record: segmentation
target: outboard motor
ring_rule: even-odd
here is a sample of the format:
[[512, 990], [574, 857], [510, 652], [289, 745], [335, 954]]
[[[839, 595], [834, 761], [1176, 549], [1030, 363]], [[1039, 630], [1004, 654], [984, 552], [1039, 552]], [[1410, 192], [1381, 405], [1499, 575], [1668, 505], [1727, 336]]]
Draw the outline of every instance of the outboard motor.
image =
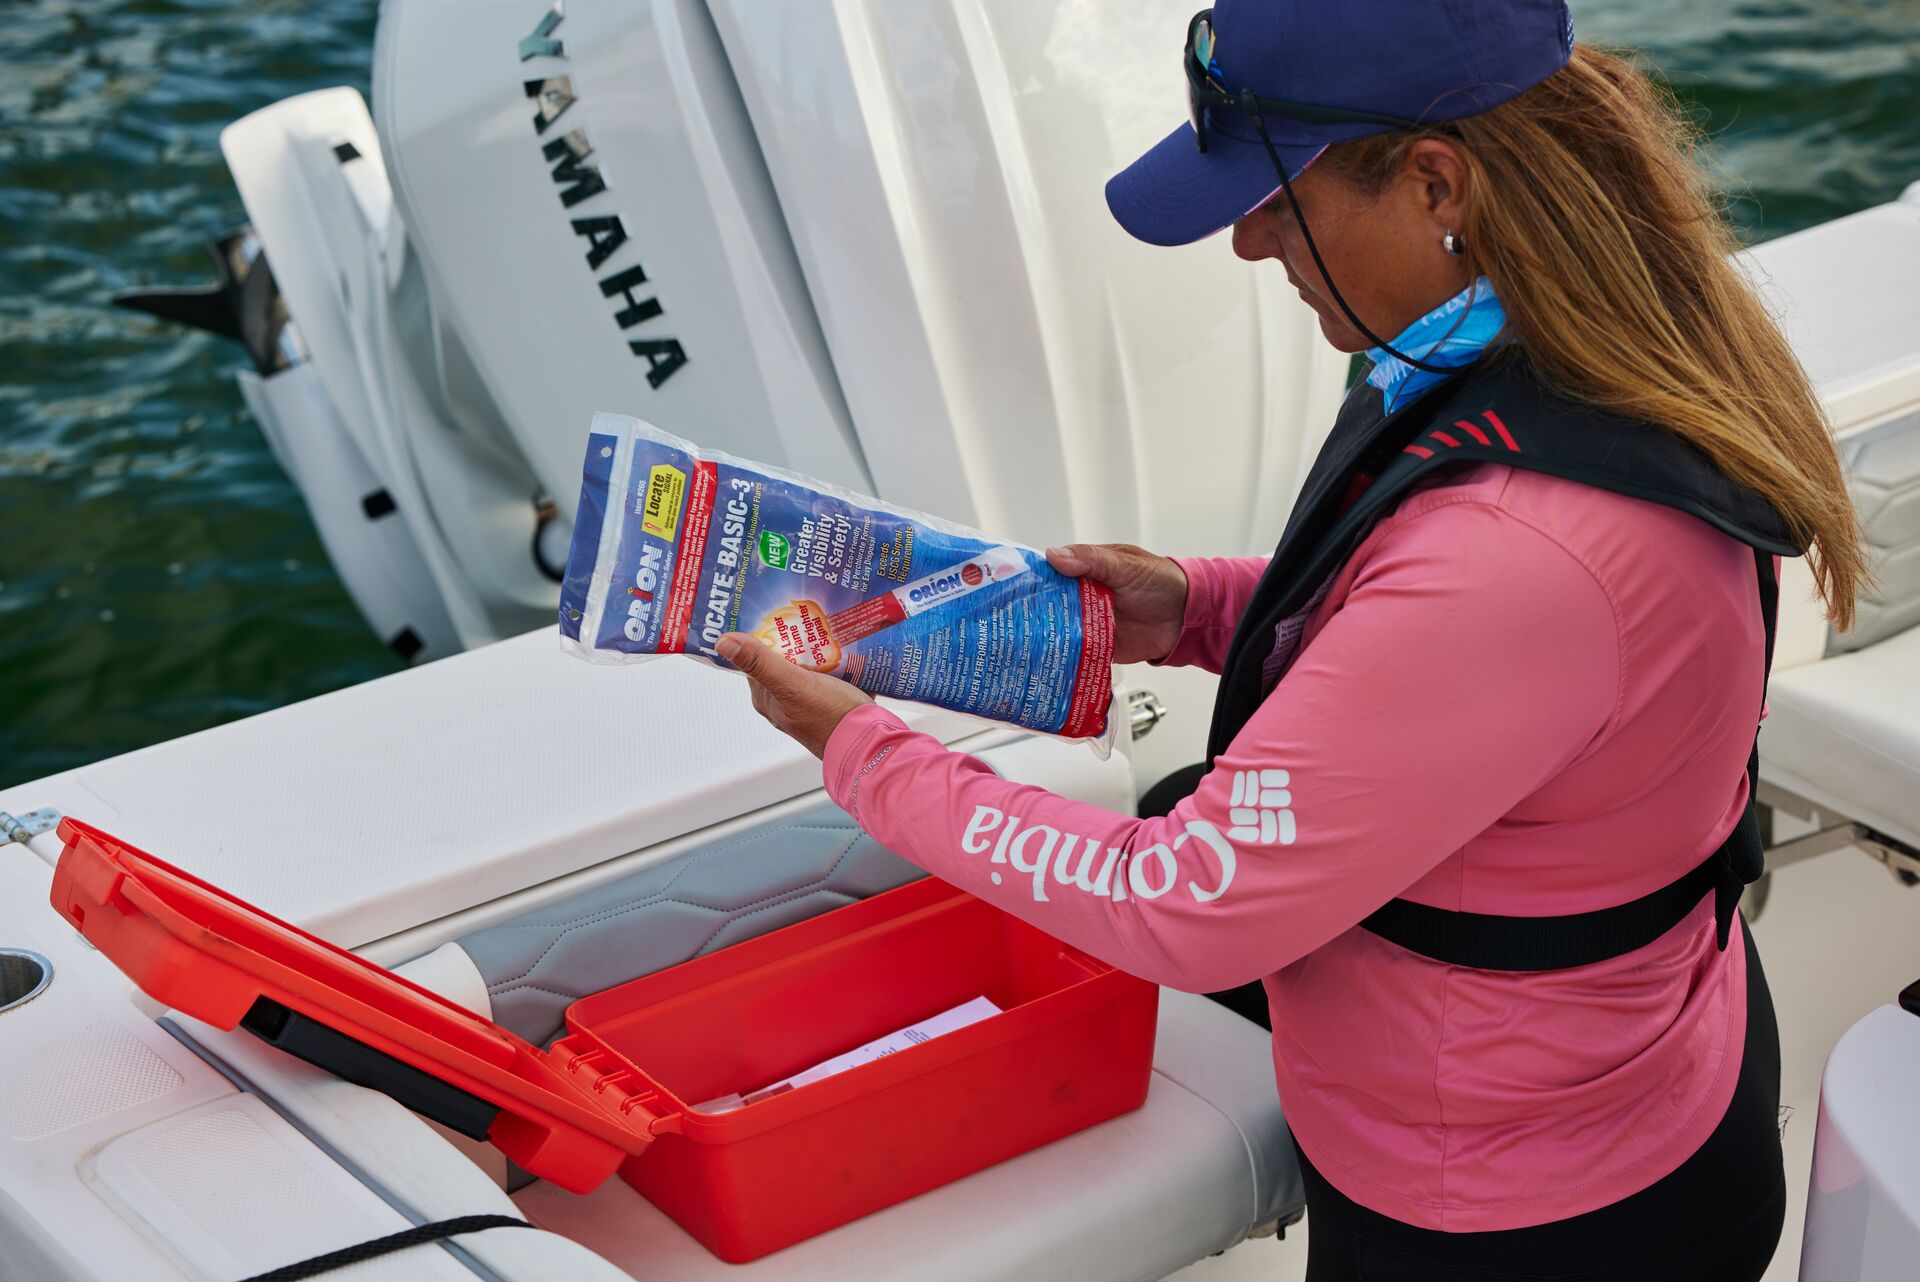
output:
[[372, 116], [353, 90], [326, 90], [277, 103], [230, 126], [222, 144], [250, 216], [256, 265], [271, 259], [271, 288], [219, 292], [294, 355], [240, 376], [250, 407], [309, 502], [329, 553], [364, 613], [401, 653], [430, 657], [549, 622], [591, 413], [632, 413], [689, 438], [1037, 544], [1074, 538], [1134, 541], [1185, 553], [1253, 552], [1270, 545], [1306, 462], [1345, 385], [1346, 358], [1330, 352], [1278, 273], [1240, 264], [1220, 242], [1174, 251], [1137, 246], [1107, 216], [1104, 179], [1179, 118], [1176, 49], [1188, 12], [1162, 1], [1117, 11], [1085, 0], [916, 0], [826, 8], [793, 0], [676, 0], [642, 7], [608, 0], [387, 0], [377, 32]]

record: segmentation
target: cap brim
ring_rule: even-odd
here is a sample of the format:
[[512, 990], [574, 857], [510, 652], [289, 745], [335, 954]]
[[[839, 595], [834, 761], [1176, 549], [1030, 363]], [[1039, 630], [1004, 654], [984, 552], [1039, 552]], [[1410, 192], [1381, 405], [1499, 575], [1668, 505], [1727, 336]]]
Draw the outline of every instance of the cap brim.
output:
[[[1258, 140], [1247, 141], [1210, 129], [1207, 152], [1198, 151], [1191, 126], [1184, 123], [1106, 184], [1106, 198], [1112, 215], [1130, 235], [1157, 246], [1185, 245], [1216, 233], [1262, 205], [1281, 188], [1265, 144]], [[1326, 141], [1275, 141], [1274, 148], [1291, 182], [1327, 147]]]

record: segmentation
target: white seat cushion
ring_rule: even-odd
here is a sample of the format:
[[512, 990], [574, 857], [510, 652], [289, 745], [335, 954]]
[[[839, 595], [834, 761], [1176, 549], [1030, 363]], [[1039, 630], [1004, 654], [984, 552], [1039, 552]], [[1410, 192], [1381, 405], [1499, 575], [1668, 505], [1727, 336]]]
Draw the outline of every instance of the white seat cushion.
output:
[[1920, 845], [1920, 628], [1913, 628], [1863, 649], [1775, 673], [1770, 686], [1770, 711], [1760, 739], [1762, 778], [1909, 844]]

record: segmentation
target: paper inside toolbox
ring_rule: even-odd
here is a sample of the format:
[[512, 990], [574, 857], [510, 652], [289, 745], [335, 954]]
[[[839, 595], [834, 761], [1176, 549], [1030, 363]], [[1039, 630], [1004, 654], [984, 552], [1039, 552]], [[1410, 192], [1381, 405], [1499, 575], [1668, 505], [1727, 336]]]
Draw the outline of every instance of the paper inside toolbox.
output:
[[[223, 1029], [241, 1025], [288, 1051], [494, 1145], [530, 1172], [574, 1192], [589, 1192], [615, 1171], [722, 1258], [743, 1262], [1139, 1106], [1149, 1080], [1157, 997], [1152, 988], [939, 881], [927, 878], [582, 999], [567, 1010], [568, 1033], [545, 1051], [425, 989], [273, 917], [92, 827], [68, 819], [52, 892], [53, 905], [152, 998]], [[723, 1114], [696, 1113], [692, 1104], [774, 1083], [917, 1020], [984, 995], [1003, 1013]]]

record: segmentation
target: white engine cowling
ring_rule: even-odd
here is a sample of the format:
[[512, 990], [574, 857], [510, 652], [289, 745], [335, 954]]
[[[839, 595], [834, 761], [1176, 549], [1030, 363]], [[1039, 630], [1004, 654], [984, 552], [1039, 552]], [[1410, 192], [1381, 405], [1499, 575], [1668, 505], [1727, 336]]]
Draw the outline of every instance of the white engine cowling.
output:
[[830, 6], [787, 0], [659, 0], [389, 0], [378, 33], [374, 111], [401, 218], [424, 264], [435, 313], [456, 334], [534, 476], [570, 513], [585, 423], [596, 408], [637, 414], [693, 438], [1035, 542], [1074, 537], [1136, 540], [1174, 550], [1237, 551], [1270, 546], [1312, 440], [1298, 425], [1328, 417], [1344, 382], [1345, 359], [1320, 348], [1309, 314], [1275, 276], [1238, 262], [1221, 242], [1168, 252], [1134, 244], [1109, 219], [1103, 180], [1180, 118], [1180, 82], [1174, 49], [1188, 13], [1166, 2], [1115, 10], [1084, 0], [847, 0]]

